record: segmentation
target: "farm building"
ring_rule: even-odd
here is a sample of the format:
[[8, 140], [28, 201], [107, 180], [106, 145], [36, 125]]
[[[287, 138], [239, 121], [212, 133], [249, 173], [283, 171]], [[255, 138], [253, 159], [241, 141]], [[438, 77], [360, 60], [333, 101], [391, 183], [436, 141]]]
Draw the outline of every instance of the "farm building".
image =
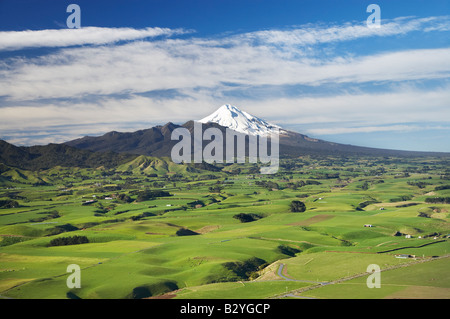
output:
[[409, 258], [409, 255], [405, 254], [400, 254], [402, 255], [395, 255], [396, 258], [404, 259]]

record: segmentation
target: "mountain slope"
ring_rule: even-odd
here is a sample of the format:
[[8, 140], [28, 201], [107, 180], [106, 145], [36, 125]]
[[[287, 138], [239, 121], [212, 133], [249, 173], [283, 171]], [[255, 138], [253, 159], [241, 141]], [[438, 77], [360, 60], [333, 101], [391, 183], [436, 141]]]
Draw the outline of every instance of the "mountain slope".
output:
[[137, 155], [127, 154], [120, 154], [112, 152], [95, 152], [80, 149], [63, 144], [51, 144], [43, 146], [17, 147], [0, 139], [0, 163], [13, 167], [30, 170], [39, 170], [46, 169], [57, 166], [70, 167], [83, 167], [96, 168], [102, 166], [109, 168], [134, 159]]
[[[404, 151], [372, 148], [341, 144], [312, 138], [296, 132], [289, 131], [242, 111], [232, 105], [224, 105], [215, 112], [199, 121], [202, 125], [203, 130], [213, 127], [220, 129], [224, 137], [224, 143], [226, 143], [225, 133], [227, 128], [231, 128], [240, 134], [257, 135], [263, 136], [272, 133], [279, 132], [280, 156], [325, 155], [338, 155], [342, 156], [351, 155], [386, 156], [450, 156], [450, 153]], [[180, 126], [170, 122], [162, 126], [156, 126], [152, 128], [129, 133], [110, 132], [98, 137], [85, 137], [64, 143], [70, 146], [93, 151], [109, 151], [161, 157], [170, 157], [173, 146], [177, 144], [177, 140], [171, 140], [171, 134], [175, 128], [185, 128], [189, 130], [193, 142], [194, 121], [189, 121]], [[203, 141], [204, 147], [210, 141]]]
[[170, 122], [162, 126], [158, 126], [143, 130], [139, 130], [131, 133], [125, 133], [113, 131], [97, 137], [87, 136], [67, 142], [65, 144], [76, 148], [103, 152], [108, 151], [112, 151], [120, 153], [131, 153], [140, 155], [159, 156], [170, 156], [171, 143], [171, 133], [176, 127], [181, 127]]

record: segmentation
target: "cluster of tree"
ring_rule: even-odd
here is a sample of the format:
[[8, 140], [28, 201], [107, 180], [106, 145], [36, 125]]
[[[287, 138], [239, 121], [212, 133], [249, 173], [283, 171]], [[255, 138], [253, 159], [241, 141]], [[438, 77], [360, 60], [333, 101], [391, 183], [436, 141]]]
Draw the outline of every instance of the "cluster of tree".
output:
[[370, 171], [366, 173], [366, 175], [373, 176], [381, 175], [385, 173], [386, 173], [386, 169], [383, 167], [379, 167], [379, 168], [368, 170]]
[[305, 212], [306, 210], [306, 205], [301, 201], [295, 200], [290, 203], [290, 208], [291, 212]]
[[139, 202], [150, 200], [152, 200], [158, 197], [164, 197], [173, 196], [168, 192], [160, 190], [143, 190], [145, 191], [140, 191], [137, 196], [136, 201]]
[[263, 187], [269, 190], [276, 189], [280, 189], [279, 185], [276, 183], [272, 181], [266, 181], [262, 180], [264, 181], [256, 181], [255, 184], [259, 186]]
[[55, 195], [58, 197], [63, 196], [73, 195], [73, 190], [66, 190], [68, 191], [63, 191]]
[[308, 180], [304, 183], [307, 185], [321, 185], [322, 183], [318, 181], [312, 180]]
[[450, 185], [443, 185], [435, 187], [435, 191], [450, 189]]
[[297, 169], [300, 169], [304, 166], [300, 164], [299, 164], [294, 161], [285, 161], [281, 163], [280, 162], [280, 167], [285, 169], [287, 171], [293, 171]]
[[295, 257], [295, 253], [296, 254], [301, 252], [301, 250], [285, 245], [279, 245], [277, 248], [281, 253], [287, 255], [291, 257]]
[[37, 214], [46, 214], [48, 215], [43, 217], [31, 219], [30, 222], [36, 222], [34, 223], [42, 222], [46, 220], [57, 218], [61, 217], [58, 211], [54, 210], [55, 211], [47, 212], [42, 212]]
[[420, 163], [423, 164], [419, 167], [415, 166], [411, 166], [407, 167], [404, 171], [406, 172], [415, 173], [426, 173], [432, 169], [427, 165], [422, 165], [426, 163]]
[[188, 202], [186, 205], [190, 208], [194, 208], [199, 205], [203, 207], [204, 205], [205, 207], [205, 203], [203, 201], [199, 200], [194, 200], [196, 201]]
[[336, 179], [340, 177], [339, 173], [329, 173], [315, 172], [314, 174], [315, 176], [311, 178], [320, 179]]
[[82, 236], [74, 235], [76, 236], [65, 237], [61, 237], [53, 239], [50, 241], [49, 246], [56, 246], [75, 245], [82, 244], [90, 242], [86, 236]]
[[0, 200], [0, 207], [1, 209], [6, 208], [15, 208], [19, 207], [19, 203], [16, 201], [8, 199], [4, 200]]
[[131, 210], [121, 210], [123, 211], [118, 211], [113, 214], [115, 215], [119, 215], [127, 212]]
[[176, 173], [175, 174], [163, 176], [162, 178], [167, 182], [183, 181], [187, 181], [187, 180], [182, 174]]
[[406, 207], [415, 206], [419, 204], [420, 203], [405, 203], [407, 204], [403, 204], [395, 206], [397, 208], [402, 208]]
[[253, 279], [257, 277], [257, 271], [262, 269], [268, 264], [265, 260], [255, 257], [253, 257], [248, 260], [244, 262], [228, 262], [223, 264], [224, 267], [234, 273], [238, 277], [234, 280], [244, 280]]
[[292, 182], [290, 182], [286, 184], [286, 188], [289, 188], [295, 190], [306, 185], [307, 184], [303, 181], [299, 181], [294, 183]]
[[106, 185], [102, 187], [101, 191], [119, 191], [123, 188], [121, 186], [115, 185]]
[[233, 218], [237, 219], [243, 223], [252, 222], [259, 219], [263, 218], [263, 216], [258, 214], [252, 213], [240, 213], [233, 216]]
[[369, 184], [366, 180], [361, 186], [361, 189], [364, 190], [368, 190], [369, 186]]
[[18, 194], [20, 194], [20, 192], [14, 191], [12, 192], [8, 192], [3, 195], [3, 197], [7, 197], [8, 199], [19, 200], [24, 200], [27, 198]]
[[204, 175], [200, 175], [197, 179], [198, 181], [207, 180], [216, 179], [217, 177], [216, 175], [210, 174], [206, 174]]
[[40, 180], [36, 182], [31, 185], [35, 187], [42, 186], [49, 186], [53, 184], [49, 183], [48, 183], [42, 180]]
[[218, 172], [221, 171], [221, 168], [209, 163], [203, 161], [202, 163], [193, 163], [187, 164], [188, 166], [188, 168], [193, 168], [199, 170], [205, 170], [214, 172]]
[[446, 204], [450, 204], [450, 197], [434, 197], [432, 198], [426, 198], [425, 202], [428, 203]]
[[129, 203], [133, 201], [131, 197], [125, 194], [121, 193], [122, 194], [117, 194], [115, 198], [120, 202]]
[[62, 225], [58, 225], [53, 228], [48, 232], [48, 236], [51, 236], [59, 234], [64, 232], [68, 232], [78, 230], [78, 228], [77, 227], [70, 224], [64, 224]]
[[357, 211], [363, 211], [365, 207], [371, 204], [377, 203], [381, 203], [375, 199], [372, 198], [372, 199], [359, 203], [357, 207], [356, 208]]
[[223, 189], [224, 188], [217, 185], [209, 187], [209, 192], [216, 193], [220, 193]]
[[186, 228], [181, 228], [177, 230], [176, 235], [177, 236], [186, 236], [199, 235], [198, 233]]
[[403, 195], [399, 196], [400, 197], [390, 199], [390, 202], [394, 202], [407, 201], [412, 199], [414, 197], [411, 195]]
[[85, 206], [93, 204], [99, 202], [96, 200], [88, 200], [90, 201], [86, 201], [82, 203], [82, 206]]
[[133, 216], [130, 219], [133, 221], [141, 220], [143, 218], [151, 216], [155, 216], [156, 215], [150, 212], [145, 212], [139, 215]]
[[0, 247], [8, 246], [11, 245], [31, 239], [32, 238], [13, 236], [5, 236], [0, 242]]
[[108, 209], [104, 207], [99, 207], [99, 208], [95, 210], [94, 216], [102, 216], [108, 212]]
[[430, 183], [422, 182], [408, 181], [407, 184], [411, 186], [416, 186], [421, 189], [425, 188], [427, 185], [431, 185]]

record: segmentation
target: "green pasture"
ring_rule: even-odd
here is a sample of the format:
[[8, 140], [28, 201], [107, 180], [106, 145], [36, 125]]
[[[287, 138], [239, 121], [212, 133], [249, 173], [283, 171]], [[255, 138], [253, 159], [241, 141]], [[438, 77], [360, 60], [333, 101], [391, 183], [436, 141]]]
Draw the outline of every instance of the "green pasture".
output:
[[300, 296], [313, 298], [326, 299], [381, 299], [386, 298], [409, 299], [448, 299], [450, 291], [450, 278], [448, 275], [448, 269], [450, 265], [449, 259], [447, 258], [419, 264], [415, 264], [411, 266], [380, 272], [380, 288], [368, 288], [366, 282], [369, 275], [332, 285], [325, 286], [309, 291], [301, 293]]
[[[0, 181], [0, 200], [15, 200], [20, 207], [0, 207], [0, 297], [21, 298], [138, 298], [156, 296], [176, 290], [176, 298], [269, 298], [320, 282], [326, 282], [366, 272], [368, 264], [377, 264], [383, 269], [410, 263], [411, 259], [395, 258], [400, 254], [422, 257], [445, 256], [449, 253], [450, 205], [426, 203], [427, 197], [450, 197], [450, 189], [435, 190], [448, 184], [445, 160], [431, 158], [409, 159], [379, 158], [316, 158], [304, 157], [288, 160], [290, 169], [268, 176], [248, 172], [254, 166], [246, 163], [238, 174], [239, 164], [228, 165], [220, 172], [206, 171], [172, 163], [167, 159], [141, 156], [112, 170], [57, 167], [35, 173], [3, 166]], [[301, 294], [305, 297], [322, 298], [386, 298], [448, 295], [447, 258], [382, 272], [382, 289], [367, 289], [364, 277], [318, 288]], [[253, 258], [264, 260], [263, 266], [244, 279], [224, 265], [229, 263], [243, 264]], [[69, 264], [77, 264], [82, 268], [81, 288], [66, 288], [67, 268]], [[84, 244], [61, 246], [49, 246], [53, 239], [71, 236], [85, 236], [89, 242]], [[172, 195], [136, 202], [137, 194], [143, 190], [164, 190]], [[305, 203], [306, 212], [290, 212], [290, 202], [297, 199]], [[239, 214], [253, 214], [260, 219], [244, 223], [233, 217]], [[282, 264], [290, 282], [279, 277], [275, 270]], [[103, 198], [119, 194], [129, 196], [130, 202]], [[262, 181], [276, 183], [275, 187], [257, 186]], [[98, 202], [87, 205], [82, 204], [92, 198]], [[427, 171], [421, 168], [427, 162]]]

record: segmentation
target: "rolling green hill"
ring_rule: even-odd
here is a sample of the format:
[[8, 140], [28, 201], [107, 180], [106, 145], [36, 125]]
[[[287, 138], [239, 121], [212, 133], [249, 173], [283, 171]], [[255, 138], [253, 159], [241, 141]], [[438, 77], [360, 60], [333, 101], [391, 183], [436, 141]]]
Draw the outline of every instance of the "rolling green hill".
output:
[[[138, 156], [112, 167], [71, 167], [59, 166], [33, 171], [0, 164], [0, 297], [15, 298], [145, 298], [149, 297], [198, 298], [275, 298], [287, 297], [340, 298], [343, 292], [349, 297], [377, 298], [414, 295], [408, 285], [419, 287], [427, 297], [448, 297], [448, 282], [430, 279], [445, 277], [449, 265], [450, 203], [430, 203], [428, 199], [450, 197], [448, 160], [442, 158], [330, 157], [305, 156], [294, 159], [282, 159], [278, 174], [268, 175], [250, 173], [252, 165], [173, 164], [168, 158]], [[383, 271], [382, 290], [369, 292], [361, 279], [369, 264], [378, 264]], [[70, 263], [81, 266], [81, 288], [67, 288], [67, 267]], [[293, 200], [305, 203], [306, 212], [291, 212], [290, 205]], [[70, 243], [52, 247], [51, 242]], [[79, 243], [69, 238], [84, 238]], [[320, 285], [324, 282], [337, 285]]]

